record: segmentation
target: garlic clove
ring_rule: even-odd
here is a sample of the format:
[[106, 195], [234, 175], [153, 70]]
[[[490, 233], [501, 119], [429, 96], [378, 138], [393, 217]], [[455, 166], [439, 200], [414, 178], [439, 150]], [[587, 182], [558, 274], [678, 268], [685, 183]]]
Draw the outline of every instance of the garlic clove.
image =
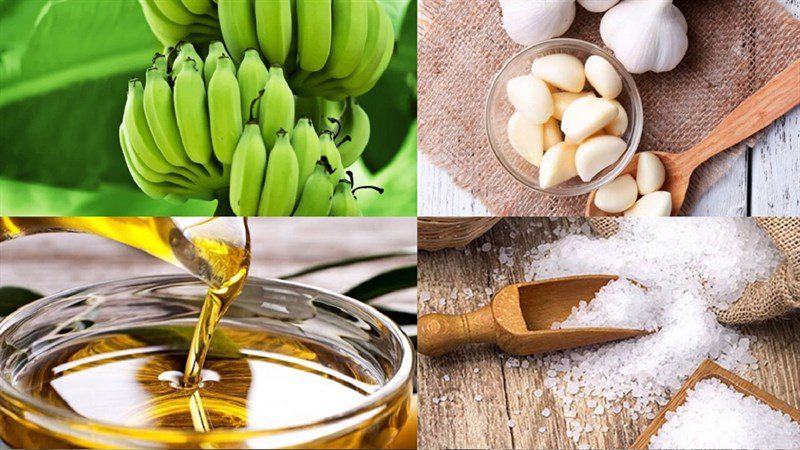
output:
[[564, 34], [573, 22], [576, 10], [574, 0], [523, 1], [519, 0], [499, 0], [502, 12], [502, 25], [512, 40], [521, 45], [529, 45]]
[[670, 192], [666, 191], [656, 191], [643, 196], [630, 208], [624, 212], [624, 216], [670, 216], [672, 209], [672, 197]]
[[510, 79], [507, 84], [507, 94], [509, 99], [513, 106], [529, 120], [537, 124], [541, 124], [547, 121], [552, 114], [553, 110], [552, 96], [545, 82], [532, 75], [526, 75]]
[[575, 164], [575, 153], [578, 146], [565, 142], [561, 142], [548, 149], [542, 158], [539, 173], [539, 184], [541, 188], [546, 189], [554, 186], [570, 179], [577, 175]]
[[563, 141], [563, 136], [560, 129], [557, 121], [552, 117], [543, 125], [544, 137], [544, 149], [545, 151], [558, 143]]
[[592, 55], [585, 61], [585, 72], [586, 78], [594, 89], [604, 98], [610, 100], [616, 98], [622, 91], [622, 80], [620, 76], [611, 64], [603, 57], [596, 55]]
[[579, 4], [587, 10], [591, 12], [603, 12], [607, 10], [620, 1], [618, 0], [577, 0]]
[[613, 50], [616, 57], [630, 73], [643, 73], [647, 71], [662, 72], [672, 70], [683, 58], [688, 48], [687, 25], [685, 18], [678, 8], [673, 5], [671, 0], [625, 0], [607, 11], [601, 20], [600, 31], [602, 39], [606, 46]]
[[599, 188], [596, 192], [594, 202], [595, 206], [608, 213], [620, 213], [628, 209], [636, 202], [637, 196], [637, 189], [636, 182], [631, 175], [626, 174], [618, 178]]
[[564, 111], [566, 110], [571, 103], [581, 97], [590, 96], [594, 97], [594, 93], [588, 92], [575, 93], [569, 92], [558, 92], [553, 94], [553, 105], [554, 107], [552, 116], [559, 121], [562, 120]]
[[508, 121], [507, 128], [508, 137], [513, 148], [524, 158], [532, 164], [539, 166], [542, 156], [544, 150], [543, 125], [534, 123], [528, 120], [520, 112], [515, 112]]
[[575, 100], [570, 104], [564, 112], [561, 123], [561, 128], [565, 135], [565, 139], [573, 142], [578, 143], [603, 128], [614, 120], [618, 114], [618, 109], [614, 104], [607, 100], [587, 96]]
[[628, 128], [628, 116], [623, 106], [617, 101], [613, 99], [612, 103], [617, 107], [618, 111], [618, 115], [614, 120], [604, 127], [605, 132], [611, 135], [616, 136], [622, 136]]
[[579, 59], [574, 56], [567, 54], [552, 54], [537, 58], [533, 61], [531, 71], [533, 75], [565, 91], [576, 93], [581, 92], [586, 81], [583, 65]]
[[578, 147], [576, 152], [575, 161], [577, 172], [580, 177], [584, 182], [588, 182], [597, 174], [607, 167], [617, 161], [627, 148], [627, 144], [622, 139], [612, 136], [598, 136], [584, 140]]
[[665, 168], [660, 158], [651, 152], [644, 152], [639, 155], [637, 167], [636, 179], [638, 187], [638, 191], [640, 195], [646, 195], [659, 190], [663, 186], [665, 179]]

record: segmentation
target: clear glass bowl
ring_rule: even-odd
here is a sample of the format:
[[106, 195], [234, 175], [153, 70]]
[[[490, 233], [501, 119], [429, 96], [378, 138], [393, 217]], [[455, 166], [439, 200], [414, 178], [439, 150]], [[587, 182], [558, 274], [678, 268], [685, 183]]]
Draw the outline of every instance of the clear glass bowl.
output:
[[[409, 340], [396, 324], [370, 306], [338, 294], [291, 282], [250, 278], [242, 293], [223, 318], [219, 328], [256, 329], [309, 342], [362, 365], [378, 383], [374, 391], [365, 397], [362, 404], [309, 423], [274, 429], [217, 429], [203, 433], [179, 429], [154, 429], [120, 426], [112, 421], [92, 419], [42, 401], [15, 386], [15, 377], [42, 355], [65, 348], [70, 342], [138, 327], [145, 331], [150, 327], [195, 325], [207, 288], [205, 284], [189, 276], [159, 276], [103, 283], [67, 291], [36, 301], [20, 309], [0, 322], [0, 436], [13, 448], [111, 447], [198, 447], [227, 448], [328, 447], [345, 448], [380, 447], [389, 443], [407, 419], [414, 372], [414, 351]], [[264, 399], [264, 408], [279, 407]]]
[[[541, 42], [523, 50], [511, 58], [503, 67], [493, 80], [486, 102], [485, 123], [491, 148], [501, 164], [512, 176], [525, 185], [539, 192], [555, 196], [575, 196], [585, 194], [613, 180], [629, 163], [638, 146], [642, 132], [643, 112], [639, 92], [631, 75], [617, 59], [596, 45], [580, 40], [564, 38], [558, 38]], [[622, 78], [623, 90], [617, 99], [625, 109], [628, 115], [628, 128], [621, 137], [629, 146], [617, 162], [605, 169], [588, 182], [583, 182], [579, 177], [575, 177], [561, 184], [545, 189], [538, 184], [538, 168], [521, 157], [510, 144], [507, 133], [507, 123], [514, 111], [514, 107], [507, 98], [506, 85], [510, 79], [530, 73], [532, 61], [539, 57], [557, 53], [573, 54], [583, 62], [591, 55], [598, 55], [609, 61]]]

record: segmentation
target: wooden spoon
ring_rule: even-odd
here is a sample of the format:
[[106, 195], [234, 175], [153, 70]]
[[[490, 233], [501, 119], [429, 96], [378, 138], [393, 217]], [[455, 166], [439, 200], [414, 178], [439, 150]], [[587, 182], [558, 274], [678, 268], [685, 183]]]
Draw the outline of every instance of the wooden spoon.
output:
[[[691, 176], [697, 167], [713, 156], [733, 146], [762, 129], [793, 108], [800, 104], [800, 60], [797, 60], [739, 105], [714, 128], [707, 137], [687, 151], [680, 153], [654, 152], [662, 161], [666, 170], [665, 182], [661, 190], [668, 191], [672, 194], [672, 215], [677, 215], [683, 205]], [[589, 195], [585, 212], [586, 216], [606, 216], [619, 215], [604, 212], [594, 205], [596, 190]], [[636, 154], [621, 175], [632, 174], [635, 178], [639, 154]]]
[[497, 293], [490, 304], [476, 311], [461, 315], [427, 314], [418, 319], [418, 350], [423, 354], [431, 356], [441, 356], [465, 344], [480, 343], [495, 343], [510, 354], [521, 355], [560, 350], [639, 336], [650, 333], [642, 330], [611, 328], [579, 328], [551, 330], [551, 323], [564, 320], [581, 301], [591, 301], [599, 289], [619, 277], [608, 275], [587, 275], [550, 279], [506, 286]]

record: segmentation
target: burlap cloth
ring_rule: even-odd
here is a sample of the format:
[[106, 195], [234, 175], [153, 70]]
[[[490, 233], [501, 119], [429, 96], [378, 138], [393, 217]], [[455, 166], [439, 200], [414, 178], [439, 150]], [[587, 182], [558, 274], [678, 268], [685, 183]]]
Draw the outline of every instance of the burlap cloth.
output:
[[[725, 311], [716, 311], [718, 320], [727, 324], [744, 324], [758, 322], [778, 317], [800, 309], [800, 217], [767, 217], [755, 219], [757, 223], [782, 253], [785, 259], [768, 280], [749, 283], [740, 299]], [[609, 237], [617, 232], [619, 218], [589, 218], [590, 224], [600, 236]]]
[[[433, 163], [447, 170], [457, 184], [477, 197], [496, 215], [582, 215], [586, 197], [557, 198], [535, 193], [518, 182], [502, 168], [491, 151], [484, 127], [484, 103], [492, 79], [505, 61], [522, 49], [507, 36], [501, 24], [498, 0], [422, 0], [419, 23], [419, 108], [420, 148]], [[689, 50], [677, 69], [661, 74], [648, 73], [634, 76], [641, 95], [645, 113], [644, 129], [639, 149], [681, 152], [698, 142], [736, 106], [800, 56], [800, 23], [775, 0], [674, 0], [689, 22]], [[701, 166], [693, 176], [684, 208], [690, 208], [703, 193], [727, 171], [732, 163], [745, 149], [746, 142], [713, 158]], [[590, 13], [578, 5], [575, 20], [565, 36], [589, 41], [604, 47], [598, 31], [602, 14]]]

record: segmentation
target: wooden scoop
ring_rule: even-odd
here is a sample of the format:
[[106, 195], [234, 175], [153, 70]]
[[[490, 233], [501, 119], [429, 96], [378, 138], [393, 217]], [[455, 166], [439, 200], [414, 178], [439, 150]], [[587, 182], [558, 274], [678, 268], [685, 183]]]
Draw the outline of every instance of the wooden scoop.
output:
[[644, 330], [609, 328], [579, 328], [551, 330], [552, 322], [565, 320], [580, 301], [591, 301], [600, 289], [611, 281], [617, 280], [618, 276], [602, 275], [587, 275], [543, 280], [506, 286], [496, 294], [490, 305], [473, 312], [461, 315], [427, 314], [418, 319], [418, 349], [420, 353], [431, 356], [441, 356], [465, 344], [480, 343], [495, 343], [510, 354], [523, 355], [567, 349], [586, 345], [595, 344], [649, 334]]
[[[778, 118], [800, 104], [800, 60], [797, 60], [749, 97], [718, 124], [707, 137], [687, 151], [680, 153], [652, 152], [662, 160], [666, 170], [665, 183], [661, 189], [672, 193], [672, 215], [677, 215], [683, 205], [691, 176], [695, 169], [711, 157], [737, 144], [770, 124]], [[596, 190], [589, 195], [585, 211], [586, 216], [606, 216], [619, 215], [604, 212], [594, 205]], [[635, 177], [640, 154], [636, 154], [621, 175], [630, 174]]]

